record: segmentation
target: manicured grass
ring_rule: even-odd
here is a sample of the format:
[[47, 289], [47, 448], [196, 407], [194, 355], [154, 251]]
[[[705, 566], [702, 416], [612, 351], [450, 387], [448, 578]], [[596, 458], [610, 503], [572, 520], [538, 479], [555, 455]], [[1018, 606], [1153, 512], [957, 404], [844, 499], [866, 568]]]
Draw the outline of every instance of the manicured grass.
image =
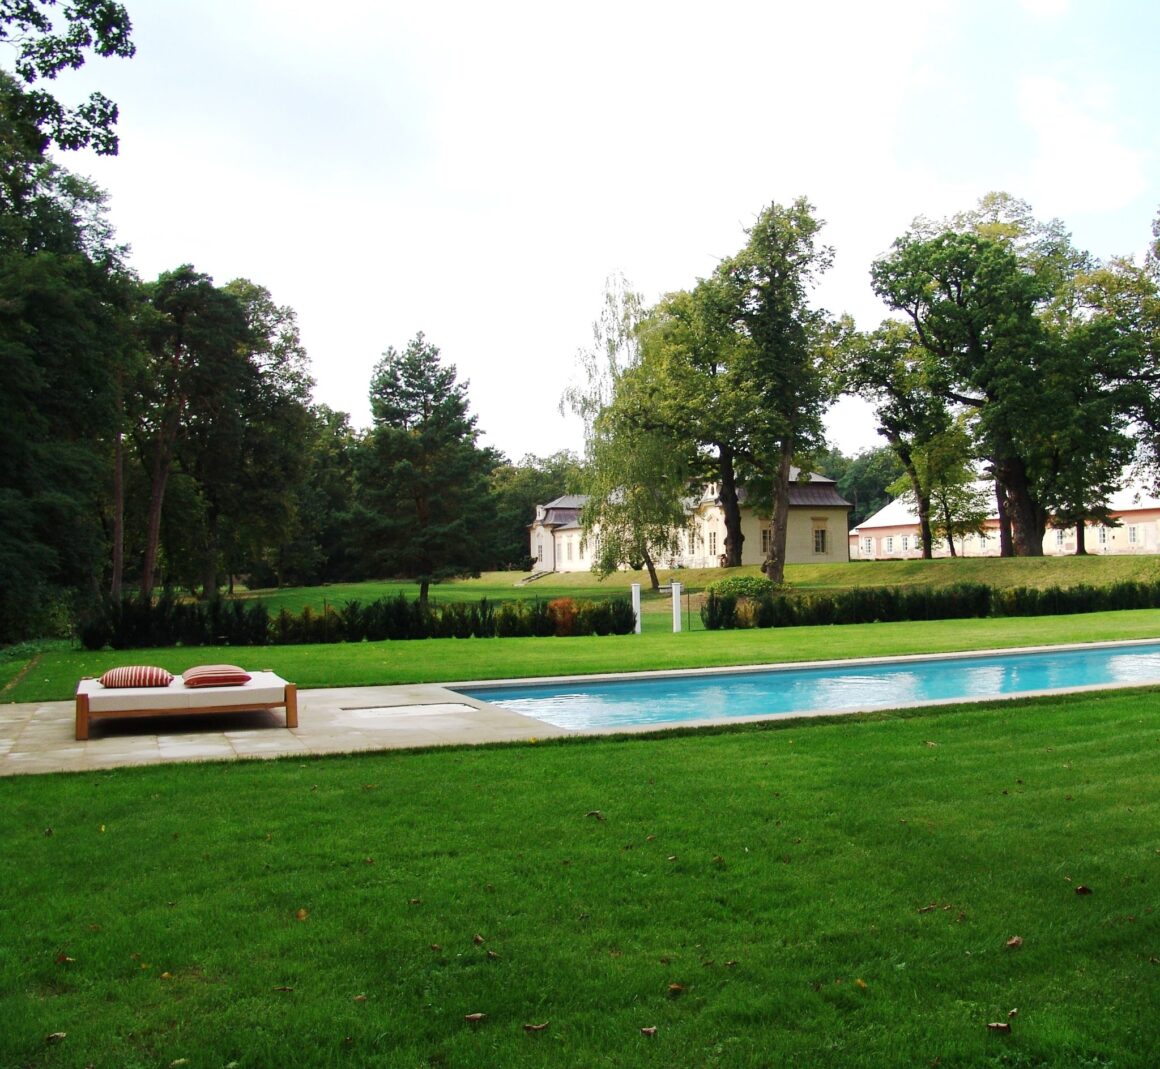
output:
[[651, 632], [640, 635], [560, 638], [433, 640], [247, 648], [209, 647], [96, 652], [54, 647], [28, 657], [21, 674], [0, 691], [0, 702], [67, 700], [74, 695], [77, 681], [122, 664], [158, 664], [176, 673], [197, 664], [224, 662], [272, 669], [304, 688], [454, 681], [766, 663], [941, 652], [1088, 641], [1160, 637], [1160, 610], [1134, 610], [1055, 617], [981, 619], [707, 632]]
[[0, 779], [0, 1066], [353, 1066], [532, 1067], [583, 1066], [1153, 1066], [1160, 1043], [1160, 840], [1160, 729], [1153, 690], [641, 737], [321, 759], [182, 766]]

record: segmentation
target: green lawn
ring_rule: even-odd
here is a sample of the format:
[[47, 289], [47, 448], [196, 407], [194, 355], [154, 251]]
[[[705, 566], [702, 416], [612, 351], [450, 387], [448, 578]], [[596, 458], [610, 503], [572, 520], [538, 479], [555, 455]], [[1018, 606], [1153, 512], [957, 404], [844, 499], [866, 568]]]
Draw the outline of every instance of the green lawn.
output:
[[158, 664], [176, 673], [197, 664], [225, 662], [272, 669], [304, 688], [525, 677], [610, 671], [651, 670], [954, 651], [1087, 641], [1160, 637], [1160, 610], [1136, 610], [1055, 617], [977, 619], [754, 630], [673, 633], [657, 629], [638, 636], [500, 639], [456, 639], [247, 648], [208, 647], [92, 652], [57, 644], [40, 652], [26, 648], [20, 659], [8, 661], [8, 683], [0, 682], [0, 702], [19, 702], [70, 699], [79, 680], [120, 664]]
[[1155, 690], [637, 737], [319, 759], [182, 766], [0, 779], [0, 1066], [188, 1067], [622, 1067], [1153, 1066], [1160, 1043], [1160, 734]]

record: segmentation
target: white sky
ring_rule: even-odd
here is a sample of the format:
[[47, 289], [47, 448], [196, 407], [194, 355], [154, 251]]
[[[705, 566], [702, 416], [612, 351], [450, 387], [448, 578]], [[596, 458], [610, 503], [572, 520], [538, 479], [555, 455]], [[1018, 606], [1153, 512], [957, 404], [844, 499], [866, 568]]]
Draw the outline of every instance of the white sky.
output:
[[[246, 276], [296, 310], [317, 383], [315, 397], [366, 425], [371, 370], [389, 344], [401, 349], [421, 329], [459, 371], [486, 441], [513, 458], [581, 447], [579, 425], [556, 409], [600, 306], [606, 277], [619, 271], [651, 301], [670, 290], [689, 287], [744, 244], [743, 230], [766, 204], [805, 195], [814, 203], [837, 257], [816, 302], [869, 328], [885, 314], [869, 288], [868, 267], [918, 215], [940, 217], [970, 207], [987, 190], [1004, 190], [1029, 201], [1040, 218], [1061, 217], [1080, 244], [1100, 257], [1142, 251], [1160, 201], [1158, 130], [1160, 5], [1151, 0], [838, 0], [690, 3], [589, 0], [585, 5], [348, 0], [329, 9], [305, 0], [127, 0], [139, 54], [131, 60], [93, 60], [55, 86], [62, 98], [99, 88], [121, 105], [121, 155], [63, 154], [64, 165], [93, 177], [111, 196], [112, 220], [144, 279], [188, 261], [220, 283]], [[864, 406], [842, 402], [830, 416], [831, 439], [848, 454], [880, 443]]]

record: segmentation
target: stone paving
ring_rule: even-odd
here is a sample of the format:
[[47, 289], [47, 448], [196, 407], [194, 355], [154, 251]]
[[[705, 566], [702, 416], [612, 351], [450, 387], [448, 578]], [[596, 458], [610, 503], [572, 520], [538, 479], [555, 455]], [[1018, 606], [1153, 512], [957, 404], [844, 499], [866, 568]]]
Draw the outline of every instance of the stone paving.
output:
[[93, 721], [89, 741], [75, 741], [74, 703], [70, 701], [0, 705], [0, 775], [90, 770], [168, 762], [271, 757], [507, 741], [565, 735], [571, 732], [507, 710], [468, 699], [435, 684], [310, 690], [299, 692], [299, 728], [286, 730], [282, 711], [184, 716], [147, 717]]

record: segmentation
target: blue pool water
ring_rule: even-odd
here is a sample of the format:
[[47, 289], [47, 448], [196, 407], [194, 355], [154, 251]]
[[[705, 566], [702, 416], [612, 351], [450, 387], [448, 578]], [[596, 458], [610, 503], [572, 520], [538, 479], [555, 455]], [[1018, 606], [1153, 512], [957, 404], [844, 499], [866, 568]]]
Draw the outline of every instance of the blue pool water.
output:
[[1160, 683], [1160, 642], [993, 655], [929, 659], [898, 659], [887, 662], [653, 676], [598, 681], [574, 680], [565, 683], [480, 686], [459, 692], [568, 729], [580, 730], [861, 709], [890, 708], [948, 700], [983, 700], [1036, 691], [1055, 691], [1097, 686], [1146, 685]]

